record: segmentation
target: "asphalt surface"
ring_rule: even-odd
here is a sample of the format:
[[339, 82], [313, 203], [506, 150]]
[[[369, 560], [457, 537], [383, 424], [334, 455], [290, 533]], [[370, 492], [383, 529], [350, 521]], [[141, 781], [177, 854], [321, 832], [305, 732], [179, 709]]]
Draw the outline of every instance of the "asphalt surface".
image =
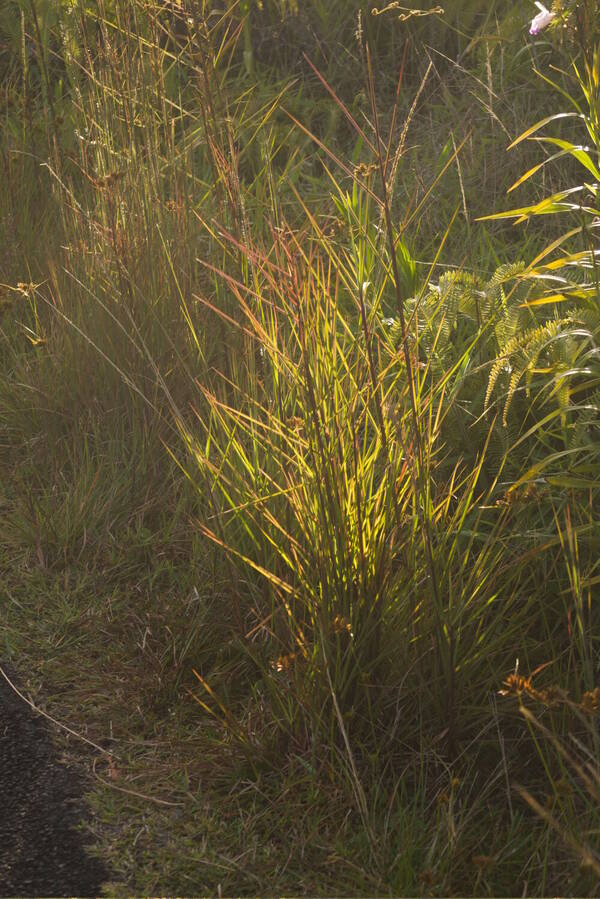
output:
[[[86, 818], [86, 807], [83, 801], [84, 781], [82, 774], [72, 766], [62, 763], [53, 744], [47, 722], [16, 695], [0, 674], [0, 896], [42, 897], [63, 896], [100, 896], [102, 883], [110, 877], [101, 861], [87, 854], [82, 834], [74, 827]], [[0, 665], [17, 688], [20, 682], [11, 666], [0, 659]]]

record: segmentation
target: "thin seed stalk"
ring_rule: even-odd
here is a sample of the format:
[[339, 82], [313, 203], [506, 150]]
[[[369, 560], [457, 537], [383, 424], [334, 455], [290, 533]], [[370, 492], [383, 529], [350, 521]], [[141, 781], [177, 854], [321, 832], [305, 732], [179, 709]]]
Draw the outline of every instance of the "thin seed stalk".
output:
[[[367, 47], [368, 85], [376, 138], [376, 158], [382, 186], [382, 199], [387, 239], [390, 251], [392, 271], [402, 338], [402, 346], [409, 388], [410, 406], [417, 460], [417, 482], [420, 501], [417, 505], [419, 520], [421, 525], [434, 602], [434, 610], [438, 627], [438, 650], [439, 660], [443, 670], [443, 658], [441, 648], [443, 633], [441, 614], [441, 599], [433, 551], [433, 541], [429, 519], [424, 510], [426, 498], [425, 477], [422, 442], [417, 407], [416, 378], [408, 343], [408, 333], [406, 325], [405, 302], [401, 292], [385, 167], [385, 161], [381, 152], [382, 142], [375, 98], [373, 74], [369, 47]], [[456, 753], [454, 698], [453, 646], [453, 637], [451, 633], [447, 641], [449, 653], [448, 664], [448, 696], [449, 710], [448, 733], [448, 748], [451, 755]]]

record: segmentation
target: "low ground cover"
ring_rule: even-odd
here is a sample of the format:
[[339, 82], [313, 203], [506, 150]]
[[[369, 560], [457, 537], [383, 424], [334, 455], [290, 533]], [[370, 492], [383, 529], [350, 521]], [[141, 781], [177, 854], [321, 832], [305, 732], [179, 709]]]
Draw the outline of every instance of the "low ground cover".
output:
[[600, 870], [597, 854], [598, 568], [598, 285], [596, 273], [599, 81], [595, 2], [555, 4], [538, 33], [527, 38], [528, 14], [508, 3], [464, 3], [410, 13], [398, 4], [305, 4], [264, 2], [221, 5], [205, 3], [10, 4], [2, 18], [3, 192], [0, 327], [2, 652], [55, 717], [96, 745], [57, 733], [67, 751], [80, 753], [95, 779], [92, 833], [115, 878], [110, 893], [428, 895], [595, 894]]

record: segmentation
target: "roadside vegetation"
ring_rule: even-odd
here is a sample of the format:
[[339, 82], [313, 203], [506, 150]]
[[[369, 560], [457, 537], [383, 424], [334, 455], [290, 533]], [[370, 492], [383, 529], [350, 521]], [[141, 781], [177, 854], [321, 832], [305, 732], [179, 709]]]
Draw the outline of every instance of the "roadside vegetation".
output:
[[597, 252], [600, 128], [600, 48], [596, 0], [536, 4], [473, 0], [412, 5], [344, 0], [172, 0], [7, 0], [0, 9], [0, 543], [1, 657], [12, 663], [44, 709], [94, 746], [63, 731], [64, 751], [90, 766], [97, 849], [113, 870], [111, 895], [597, 895], [600, 877], [599, 644], [600, 301]]

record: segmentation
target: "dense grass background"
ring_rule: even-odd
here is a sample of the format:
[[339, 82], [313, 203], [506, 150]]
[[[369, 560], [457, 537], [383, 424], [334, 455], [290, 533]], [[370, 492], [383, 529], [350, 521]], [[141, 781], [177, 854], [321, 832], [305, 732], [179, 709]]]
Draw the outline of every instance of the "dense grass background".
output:
[[[116, 873], [111, 892], [358, 895], [596, 895], [598, 882], [598, 521], [598, 292], [595, 250], [598, 83], [594, 2], [576, 6], [578, 30], [526, 34], [531, 10], [506, 2], [448, 2], [444, 13], [400, 19], [394, 8], [375, 16], [364, 2], [34, 2], [13, 2], [0, 7], [1, 156], [5, 189], [0, 193], [0, 552], [3, 652], [60, 717], [107, 749], [93, 764], [96, 840]], [[579, 102], [580, 118], [558, 119], [541, 132], [567, 143], [510, 142], [543, 117], [573, 108]], [[517, 178], [558, 149], [564, 152], [506, 197]], [[521, 223], [491, 217], [514, 206], [524, 209]], [[560, 93], [533, 70], [559, 80]]]

